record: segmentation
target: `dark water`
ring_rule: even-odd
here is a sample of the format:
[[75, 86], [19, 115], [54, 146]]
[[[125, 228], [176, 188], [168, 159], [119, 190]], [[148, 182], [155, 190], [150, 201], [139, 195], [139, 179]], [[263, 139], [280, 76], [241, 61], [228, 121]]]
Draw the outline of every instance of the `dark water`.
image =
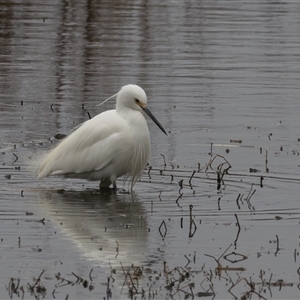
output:
[[[198, 298], [203, 295], [207, 299], [240, 299], [243, 295], [248, 299], [262, 296], [267, 299], [299, 299], [299, 189], [300, 41], [299, 4], [294, 1], [134, 1], [4, 1], [0, 3], [0, 131], [1, 161], [0, 174], [0, 255], [1, 259], [0, 298], [23, 298], [70, 299], [128, 299], [130, 288], [137, 298], [169, 299]], [[114, 106], [113, 100], [100, 107], [95, 106], [128, 83], [137, 83], [146, 90], [150, 109], [168, 132], [167, 138], [149, 121], [152, 142], [151, 171], [146, 171], [131, 195], [125, 193], [103, 194], [97, 190], [97, 183], [53, 178], [38, 181], [26, 168], [31, 157], [51, 146], [49, 139], [57, 133], [65, 134], [88, 118]], [[145, 268], [133, 285], [134, 271], [131, 264]], [[228, 167], [225, 158], [232, 166], [218, 186], [217, 175]], [[217, 259], [221, 266], [231, 268], [218, 273]], [[220, 155], [210, 164], [209, 162], [216, 154]], [[88, 282], [82, 283], [75, 274]], [[127, 269], [131, 274], [125, 281]], [[256, 284], [251, 291], [251, 282]]]

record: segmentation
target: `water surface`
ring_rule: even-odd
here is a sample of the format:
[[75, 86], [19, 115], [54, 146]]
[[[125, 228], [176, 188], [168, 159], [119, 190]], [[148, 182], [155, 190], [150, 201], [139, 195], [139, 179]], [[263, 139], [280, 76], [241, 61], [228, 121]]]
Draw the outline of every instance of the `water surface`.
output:
[[[299, 59], [300, 55], [299, 8], [296, 2], [242, 1], [171, 1], [167, 3], [140, 1], [79, 1], [3, 1], [0, 5], [0, 127], [1, 167], [0, 252], [1, 256], [0, 297], [32, 299], [39, 298], [110, 299], [130, 298], [130, 291], [139, 298], [150, 295], [155, 299], [176, 299], [205, 296], [209, 299], [238, 299], [245, 295], [248, 299], [261, 296], [267, 299], [299, 299], [299, 203], [298, 199], [299, 167]], [[149, 108], [168, 132], [167, 138], [149, 121], [152, 142], [151, 171], [147, 170], [131, 195], [121, 192], [106, 194], [98, 191], [98, 183], [52, 178], [39, 181], [26, 168], [29, 159], [57, 143], [52, 137], [58, 133], [67, 134], [75, 126], [103, 111], [115, 107], [112, 100], [101, 107], [95, 106], [128, 83], [136, 83], [144, 88], [148, 96]], [[217, 176], [218, 168], [227, 169], [226, 161], [232, 165], [218, 187]], [[125, 275], [128, 270], [135, 284]], [[250, 282], [255, 283], [255, 289], [251, 291]], [[143, 268], [141, 273], [132, 265]], [[124, 187], [121, 179], [118, 187]]]

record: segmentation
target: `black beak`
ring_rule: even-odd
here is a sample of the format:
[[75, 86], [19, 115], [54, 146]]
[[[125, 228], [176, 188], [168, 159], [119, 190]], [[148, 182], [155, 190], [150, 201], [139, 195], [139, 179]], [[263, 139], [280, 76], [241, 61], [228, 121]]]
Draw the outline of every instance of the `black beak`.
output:
[[163, 127], [159, 122], [150, 111], [147, 107], [142, 107], [141, 105], [141, 107], [145, 112], [153, 121], [163, 132], [164, 133], [167, 135], [167, 134], [164, 128]]

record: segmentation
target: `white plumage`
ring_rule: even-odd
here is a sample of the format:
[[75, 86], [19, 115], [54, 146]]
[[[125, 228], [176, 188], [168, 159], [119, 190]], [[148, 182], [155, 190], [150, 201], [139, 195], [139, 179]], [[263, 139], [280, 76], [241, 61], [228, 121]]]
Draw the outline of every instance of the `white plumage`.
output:
[[140, 177], [147, 163], [150, 153], [150, 136], [147, 124], [142, 112], [145, 111], [166, 135], [166, 132], [160, 124], [151, 113], [147, 107], [147, 96], [143, 89], [136, 85], [126, 85], [117, 93], [116, 108], [115, 110], [106, 111], [83, 123], [80, 127], [64, 139], [41, 160], [39, 167], [38, 179], [51, 175], [60, 175], [65, 177], [78, 178], [82, 178], [90, 180], [101, 180], [100, 187], [108, 187], [112, 184], [116, 187], [116, 179], [121, 176], [125, 176], [131, 179], [131, 189]]

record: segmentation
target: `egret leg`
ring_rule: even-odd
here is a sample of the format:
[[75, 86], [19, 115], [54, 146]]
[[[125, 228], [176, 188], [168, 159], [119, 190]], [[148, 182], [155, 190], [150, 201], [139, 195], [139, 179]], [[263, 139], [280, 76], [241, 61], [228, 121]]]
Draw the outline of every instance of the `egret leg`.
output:
[[110, 187], [108, 186], [110, 186], [112, 182], [108, 179], [105, 179], [101, 180], [101, 181], [99, 185], [100, 189], [105, 188], [103, 189], [108, 188]]
[[99, 188], [102, 189], [110, 189], [109, 187], [112, 183], [113, 187], [112, 189], [114, 190], [118, 190], [117, 189], [116, 181], [113, 181], [113, 182], [109, 179], [104, 179], [103, 181], [102, 179], [99, 185]]

